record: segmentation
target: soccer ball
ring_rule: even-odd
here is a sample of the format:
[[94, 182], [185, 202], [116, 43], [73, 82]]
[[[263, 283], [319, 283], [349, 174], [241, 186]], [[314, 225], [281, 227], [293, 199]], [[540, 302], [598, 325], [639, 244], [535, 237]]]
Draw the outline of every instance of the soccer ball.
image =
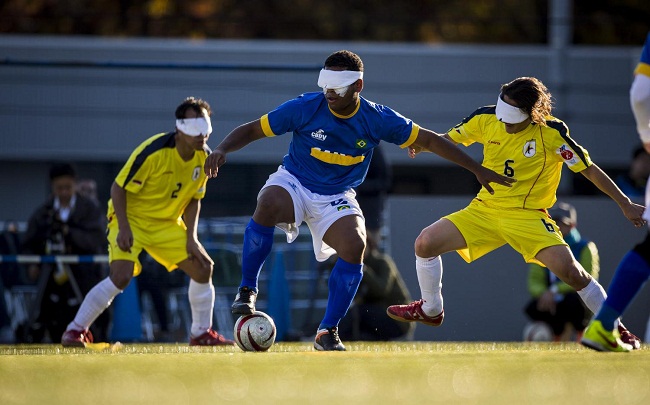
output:
[[265, 313], [257, 310], [254, 314], [240, 316], [235, 323], [234, 328], [234, 339], [238, 346], [244, 351], [266, 351], [274, 344], [277, 332], [273, 319]]
[[549, 342], [553, 341], [553, 332], [551, 328], [546, 323], [535, 321], [527, 324], [524, 329], [523, 335], [524, 341], [531, 342]]

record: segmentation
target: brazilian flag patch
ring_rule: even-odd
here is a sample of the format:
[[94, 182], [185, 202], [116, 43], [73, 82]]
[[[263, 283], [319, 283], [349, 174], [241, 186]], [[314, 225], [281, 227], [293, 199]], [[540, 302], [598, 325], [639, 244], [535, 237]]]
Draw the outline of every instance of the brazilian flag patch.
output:
[[341, 211], [346, 209], [350, 209], [351, 207], [348, 205], [337, 206], [337, 211]]
[[363, 139], [357, 139], [355, 142], [355, 144], [356, 148], [360, 148], [361, 149], [366, 147], [367, 145], [367, 141]]

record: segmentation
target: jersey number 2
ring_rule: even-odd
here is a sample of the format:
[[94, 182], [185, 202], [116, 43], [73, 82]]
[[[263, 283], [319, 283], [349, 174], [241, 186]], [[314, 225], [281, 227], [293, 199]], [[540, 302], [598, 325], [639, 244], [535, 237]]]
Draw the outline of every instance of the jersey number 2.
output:
[[178, 191], [179, 193], [182, 187], [182, 183], [176, 183], [177, 187], [171, 194], [171, 198], [173, 199], [178, 198]]

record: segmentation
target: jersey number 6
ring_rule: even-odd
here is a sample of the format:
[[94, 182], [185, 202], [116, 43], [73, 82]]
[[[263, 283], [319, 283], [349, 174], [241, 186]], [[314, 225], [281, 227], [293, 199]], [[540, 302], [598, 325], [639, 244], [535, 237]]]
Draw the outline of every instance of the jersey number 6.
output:
[[514, 168], [508, 165], [511, 163], [514, 163], [514, 160], [506, 160], [504, 164], [504, 175], [508, 177], [514, 177], [515, 171], [514, 173]]

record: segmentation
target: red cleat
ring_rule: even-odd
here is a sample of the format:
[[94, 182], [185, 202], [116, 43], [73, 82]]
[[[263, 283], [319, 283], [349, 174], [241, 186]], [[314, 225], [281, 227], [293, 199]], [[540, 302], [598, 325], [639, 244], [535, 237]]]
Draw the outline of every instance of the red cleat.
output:
[[387, 315], [393, 319], [403, 322], [419, 322], [431, 326], [440, 326], [444, 319], [444, 310], [439, 314], [433, 317], [426, 315], [422, 309], [423, 300], [422, 299], [406, 305], [392, 305], [387, 308]]
[[618, 325], [618, 330], [620, 334], [620, 340], [625, 343], [629, 344], [633, 350], [638, 350], [641, 346], [641, 341], [638, 337], [632, 334], [620, 321]]
[[204, 333], [197, 337], [191, 337], [189, 344], [191, 346], [207, 346], [230, 345], [234, 345], [235, 342], [226, 338], [215, 331], [210, 329]]
[[67, 347], [85, 347], [85, 343], [93, 343], [93, 336], [90, 330], [83, 331], [75, 330], [66, 330], [63, 334], [61, 338], [61, 342], [62, 346]]

